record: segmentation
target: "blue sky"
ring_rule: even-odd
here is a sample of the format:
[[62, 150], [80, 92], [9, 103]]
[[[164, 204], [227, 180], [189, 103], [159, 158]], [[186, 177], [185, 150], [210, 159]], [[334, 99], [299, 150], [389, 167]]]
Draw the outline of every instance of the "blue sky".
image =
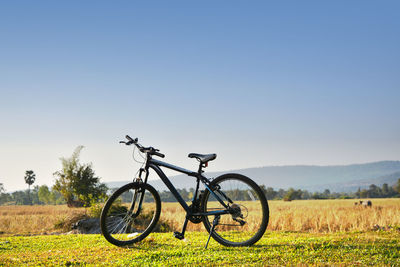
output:
[[400, 131], [398, 102], [400, 98], [400, 22], [398, 1], [200, 1], [152, 1], [140, 2], [71, 1], [65, 2], [43, 1], [13, 1], [0, 4], [0, 178], [8, 191], [25, 188], [23, 178], [25, 170], [32, 169], [37, 173], [37, 184], [53, 184], [53, 173], [62, 166], [58, 158], [70, 156], [77, 145], [83, 145], [82, 162], [92, 162], [97, 174], [105, 181], [128, 180], [139, 166], [132, 163], [131, 150], [116, 143], [127, 133], [139, 137], [143, 144], [157, 147], [168, 156], [164, 160], [189, 168], [195, 168], [196, 162], [186, 157], [188, 152], [217, 153], [219, 157], [209, 167], [210, 171], [270, 165], [305, 164], [329, 165], [400, 159]]

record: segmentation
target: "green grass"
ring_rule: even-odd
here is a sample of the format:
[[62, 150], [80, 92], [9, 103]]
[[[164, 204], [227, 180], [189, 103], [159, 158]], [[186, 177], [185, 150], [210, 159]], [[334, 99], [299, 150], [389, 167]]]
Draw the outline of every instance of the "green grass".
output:
[[161, 266], [172, 265], [241, 265], [245, 266], [254, 265], [300, 265], [304, 264], [315, 265], [385, 265], [400, 266], [400, 232], [394, 230], [387, 232], [371, 232], [320, 234], [284, 232], [267, 232], [261, 240], [252, 247], [231, 248], [223, 246], [211, 239], [208, 249], [203, 249], [207, 239], [207, 233], [191, 232], [186, 233], [187, 241], [181, 241], [172, 237], [172, 233], [153, 233], [143, 241], [129, 248], [121, 248], [111, 245], [101, 235], [76, 235], [22, 236], [0, 237], [0, 266], [31, 265], [35, 266], [42, 265], [62, 265], [66, 266], [75, 265], [124, 265], [128, 266], [137, 265], [157, 265]]

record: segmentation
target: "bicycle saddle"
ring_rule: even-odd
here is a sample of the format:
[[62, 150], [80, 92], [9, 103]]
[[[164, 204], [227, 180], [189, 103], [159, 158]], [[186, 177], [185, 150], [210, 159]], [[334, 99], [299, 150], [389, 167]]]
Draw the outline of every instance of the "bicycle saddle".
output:
[[213, 160], [218, 156], [215, 154], [203, 154], [191, 153], [187, 156], [190, 158], [194, 158], [198, 159], [201, 163], [207, 163], [209, 161]]

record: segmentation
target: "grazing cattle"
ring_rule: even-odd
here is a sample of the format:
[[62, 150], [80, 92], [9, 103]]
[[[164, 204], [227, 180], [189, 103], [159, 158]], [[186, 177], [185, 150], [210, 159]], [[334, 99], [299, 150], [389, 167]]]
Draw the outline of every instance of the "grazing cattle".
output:
[[362, 201], [361, 200], [358, 202], [353, 203], [357, 206], [358, 205], [365, 207], [372, 207], [372, 201], [368, 200]]
[[362, 205], [365, 207], [372, 207], [372, 203], [369, 199], [368, 201], [363, 201]]

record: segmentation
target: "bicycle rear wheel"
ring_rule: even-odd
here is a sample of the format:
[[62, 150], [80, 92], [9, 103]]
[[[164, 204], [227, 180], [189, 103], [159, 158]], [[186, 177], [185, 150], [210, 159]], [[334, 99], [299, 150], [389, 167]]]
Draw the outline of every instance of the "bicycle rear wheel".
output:
[[142, 240], [153, 230], [159, 218], [161, 210], [161, 203], [160, 198], [156, 190], [151, 186], [147, 184], [137, 183], [130, 183], [118, 189], [108, 200], [103, 208], [100, 220], [102, 233], [106, 239], [111, 243], [118, 246], [126, 246]]
[[[250, 246], [259, 240], [263, 235], [267, 227], [269, 219], [269, 207], [265, 196], [260, 187], [248, 177], [238, 174], [225, 174], [214, 179], [210, 186], [215, 194], [227, 205], [232, 209], [233, 213], [220, 215], [219, 221], [211, 235], [216, 241], [226, 246]], [[202, 208], [203, 212], [207, 212], [227, 209], [216, 199], [217, 198], [206, 189], [202, 201]], [[215, 216], [204, 216], [203, 222], [206, 229], [210, 233]]]

